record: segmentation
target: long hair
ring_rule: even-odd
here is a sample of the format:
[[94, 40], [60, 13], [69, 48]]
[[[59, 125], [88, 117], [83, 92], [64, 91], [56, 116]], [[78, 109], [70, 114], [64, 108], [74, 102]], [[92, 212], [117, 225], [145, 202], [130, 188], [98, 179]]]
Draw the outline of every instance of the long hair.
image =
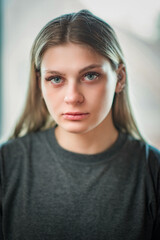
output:
[[[104, 21], [87, 10], [82, 10], [76, 13], [66, 14], [52, 20], [44, 26], [35, 39], [31, 52], [30, 80], [29, 85], [28, 94], [24, 110], [20, 119], [15, 128], [12, 138], [14, 138], [30, 132], [34, 132], [51, 127], [55, 124], [48, 111], [44, 101], [41, 96], [41, 92], [38, 83], [37, 73], [40, 73], [41, 62], [45, 51], [51, 47], [60, 45], [69, 42], [77, 44], [84, 44], [92, 47], [95, 51], [109, 60], [113, 70], [116, 70], [120, 64], [124, 65], [126, 70], [126, 65], [123, 53], [120, 46], [115, 33], [111, 26]], [[112, 107], [112, 115], [114, 126], [120, 131], [125, 132], [142, 139], [142, 137], [135, 123], [132, 113], [128, 95], [128, 90], [127, 69], [126, 72], [126, 86], [120, 94], [115, 94]]]

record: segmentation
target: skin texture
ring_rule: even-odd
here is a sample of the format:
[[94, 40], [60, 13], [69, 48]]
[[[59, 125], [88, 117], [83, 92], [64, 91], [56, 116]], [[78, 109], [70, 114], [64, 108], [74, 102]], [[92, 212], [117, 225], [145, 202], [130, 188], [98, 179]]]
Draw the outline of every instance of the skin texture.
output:
[[[122, 85], [117, 80], [117, 72], [113, 71], [108, 60], [87, 46], [69, 43], [49, 48], [44, 54], [41, 65], [41, 69], [40, 86], [43, 98], [51, 115], [58, 125], [56, 129], [56, 136], [59, 143], [65, 149], [76, 152], [91, 154], [101, 152], [111, 146], [116, 140], [118, 136], [118, 133], [113, 124], [112, 117], [112, 111], [111, 109], [115, 92], [121, 92]], [[120, 68], [118, 74], [124, 74]]]

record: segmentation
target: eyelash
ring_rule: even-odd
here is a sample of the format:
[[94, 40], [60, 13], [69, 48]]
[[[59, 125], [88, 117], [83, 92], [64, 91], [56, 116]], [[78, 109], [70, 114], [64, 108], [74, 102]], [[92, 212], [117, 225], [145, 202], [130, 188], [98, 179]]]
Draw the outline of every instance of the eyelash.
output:
[[[100, 74], [96, 72], [90, 72], [86, 73], [83, 77], [84, 78], [89, 75], [94, 75], [96, 77], [93, 79], [93, 81], [96, 80], [100, 75]], [[88, 81], [92, 81], [92, 80], [88, 80]]]
[[[50, 81], [55, 79], [56, 78], [60, 78], [61, 80], [61, 77], [57, 75], [55, 76], [51, 76], [47, 78], [44, 78], [48, 81]], [[58, 82], [57, 84], [59, 84]], [[56, 83], [55, 82], [55, 84], [56, 84]]]
[[[82, 76], [83, 81], [85, 81], [84, 78], [89, 75], [93, 75], [96, 77], [92, 80], [86, 80], [86, 82], [91, 82], [97, 80], [97, 78], [101, 75], [99, 73], [95, 72], [89, 72], [85, 74]], [[52, 81], [53, 84], [58, 85], [62, 84], [63, 80], [61, 77], [62, 76], [54, 75], [56, 76], [51, 76], [47, 78], [44, 79], [47, 81], [51, 81], [55, 79], [56, 78], [60, 78], [61, 80], [61, 82], [59, 83], [53, 83]]]

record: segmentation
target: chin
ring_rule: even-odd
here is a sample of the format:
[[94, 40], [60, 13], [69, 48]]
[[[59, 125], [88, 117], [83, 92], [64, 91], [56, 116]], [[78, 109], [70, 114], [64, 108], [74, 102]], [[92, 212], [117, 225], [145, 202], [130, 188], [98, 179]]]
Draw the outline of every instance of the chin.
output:
[[84, 134], [88, 132], [90, 130], [87, 131], [86, 129], [82, 129], [78, 128], [80, 129], [76, 128], [66, 128], [65, 131], [69, 132], [67, 133], [78, 134]]
[[74, 134], [84, 134], [88, 132], [88, 131], [92, 129], [88, 126], [84, 126], [83, 124], [79, 124], [69, 123], [71, 124], [67, 124], [65, 125], [64, 123], [63, 127], [61, 124], [61, 128], [63, 128], [66, 132]]

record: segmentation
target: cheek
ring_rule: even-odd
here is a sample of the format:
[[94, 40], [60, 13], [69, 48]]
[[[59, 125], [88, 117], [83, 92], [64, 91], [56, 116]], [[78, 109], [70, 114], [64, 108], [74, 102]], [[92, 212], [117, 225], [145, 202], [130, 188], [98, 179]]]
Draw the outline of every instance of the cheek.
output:
[[95, 106], [99, 107], [99, 109], [103, 111], [104, 110], [110, 109], [112, 105], [113, 100], [115, 92], [115, 85], [114, 83], [108, 84], [110, 83], [106, 84], [97, 88], [97, 90], [93, 95], [95, 99], [94, 102]]
[[94, 94], [93, 91], [90, 95], [95, 98], [96, 101], [99, 102], [103, 102], [108, 99], [110, 94], [108, 86], [105, 84], [106, 85], [102, 84], [104, 85], [99, 86], [96, 88]]
[[45, 83], [44, 80], [43, 80], [41, 84], [41, 88], [42, 94], [44, 98], [47, 98], [51, 96], [51, 90], [49, 86], [49, 83]]
[[52, 86], [48, 86], [44, 85], [42, 87], [42, 94], [48, 110], [52, 116], [58, 112], [63, 101], [64, 97], [63, 98], [63, 93], [60, 91], [56, 89], [55, 90]]
[[46, 100], [44, 101], [49, 101], [53, 96], [54, 98], [53, 90], [50, 85], [50, 82], [45, 83], [43, 80], [41, 87], [42, 94], [44, 99]]
[[51, 104], [52, 106], [55, 101], [54, 100], [54, 95], [50, 88], [49, 88], [44, 84], [42, 82], [41, 89], [43, 98], [50, 113], [51, 109]]

